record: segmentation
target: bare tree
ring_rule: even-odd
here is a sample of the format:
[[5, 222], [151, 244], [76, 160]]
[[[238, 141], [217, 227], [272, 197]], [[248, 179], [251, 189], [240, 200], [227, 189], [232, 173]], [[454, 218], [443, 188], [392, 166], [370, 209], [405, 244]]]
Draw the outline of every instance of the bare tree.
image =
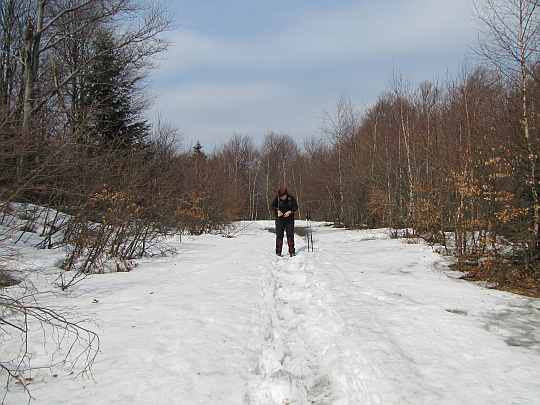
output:
[[263, 165], [265, 166], [266, 201], [269, 216], [271, 214], [270, 205], [273, 198], [279, 185], [286, 186], [292, 181], [291, 171], [299, 154], [299, 149], [295, 141], [290, 135], [284, 134], [279, 134], [271, 131], [264, 138], [261, 152]]
[[323, 110], [320, 124], [320, 128], [323, 134], [326, 135], [337, 152], [337, 163], [339, 191], [339, 198], [340, 202], [339, 207], [338, 221], [344, 221], [345, 201], [344, 161], [343, 160], [344, 147], [349, 140], [356, 135], [359, 127], [359, 115], [350, 98], [345, 93], [341, 93], [337, 98], [333, 111], [331, 112]]
[[328, 141], [324, 138], [318, 137], [312, 137], [304, 141], [304, 148], [306, 155], [306, 163], [304, 167], [305, 172], [304, 176], [305, 180], [303, 183], [304, 187], [302, 191], [303, 201], [302, 205], [303, 209], [311, 211], [315, 218], [324, 219], [336, 219], [331, 216], [334, 212], [335, 200], [335, 193], [334, 189], [335, 179], [331, 172], [330, 166], [332, 165], [332, 148]]
[[223, 147], [218, 154], [223, 157], [227, 172], [230, 173], [234, 180], [235, 192], [239, 196], [247, 196], [247, 200], [242, 201], [246, 206], [242, 207], [243, 211], [248, 213], [247, 217], [251, 220], [255, 220], [257, 217], [258, 190], [257, 183], [261, 166], [260, 156], [254, 145], [252, 138], [246, 135], [241, 135], [235, 134]]

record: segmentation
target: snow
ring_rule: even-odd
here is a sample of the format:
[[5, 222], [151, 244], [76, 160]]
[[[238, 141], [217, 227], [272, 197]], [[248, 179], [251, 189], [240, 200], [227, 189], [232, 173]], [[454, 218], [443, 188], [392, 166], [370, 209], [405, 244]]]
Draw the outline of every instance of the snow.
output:
[[[537, 404], [540, 400], [540, 300], [484, 288], [460, 279], [446, 267], [451, 261], [426, 244], [390, 238], [388, 230], [342, 230], [314, 223], [315, 252], [308, 252], [305, 240], [297, 236], [297, 257], [278, 257], [273, 253], [274, 235], [266, 229], [274, 225], [269, 220], [237, 224], [238, 232], [232, 239], [214, 234], [167, 240], [178, 254], [144, 259], [130, 273], [114, 273], [89, 276], [65, 292], [59, 291], [39, 297], [40, 305], [67, 309], [80, 319], [92, 319], [83, 325], [99, 333], [100, 350], [90, 374], [77, 365], [72, 375], [69, 368], [37, 369], [28, 374], [34, 404], [337, 404]], [[62, 253], [55, 250], [34, 250], [29, 241], [23, 252], [28, 263], [43, 270], [34, 282], [42, 288], [56, 278]], [[47, 352], [40, 340], [30, 346], [33, 364], [44, 364], [54, 352], [54, 342], [44, 336]], [[12, 385], [4, 403], [25, 405], [29, 398], [20, 385]], [[19, 348], [16, 339], [5, 338], [0, 349], [3, 360]]]

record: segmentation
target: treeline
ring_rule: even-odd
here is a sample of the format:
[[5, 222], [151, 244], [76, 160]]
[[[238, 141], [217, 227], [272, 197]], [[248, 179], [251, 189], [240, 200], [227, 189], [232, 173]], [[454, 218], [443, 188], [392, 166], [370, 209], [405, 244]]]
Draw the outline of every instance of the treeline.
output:
[[[322, 135], [305, 140], [301, 146], [289, 135], [269, 132], [258, 149], [249, 135], [235, 135], [224, 145], [205, 158], [205, 189], [209, 200], [224, 193], [232, 196], [231, 215], [238, 219], [271, 219], [269, 205], [281, 185], [287, 186], [299, 199], [301, 219], [309, 209], [314, 218], [346, 226], [403, 228], [410, 230], [411, 236], [419, 236], [450, 246], [449, 236], [460, 255], [477, 255], [511, 246], [516, 257], [532, 260], [537, 248], [538, 233], [536, 228], [538, 177], [533, 181], [531, 175], [537, 156], [530, 160], [522, 126], [522, 93], [496, 71], [476, 66], [455, 76], [446, 76], [443, 82], [426, 80], [414, 90], [396, 73], [390, 89], [379, 96], [374, 106], [360, 114], [347, 95], [339, 95], [332, 111], [324, 111], [320, 124]], [[531, 81], [528, 92], [528, 105], [533, 111], [540, 100], [538, 81]], [[537, 116], [536, 112], [529, 117], [531, 142], [538, 151]]]

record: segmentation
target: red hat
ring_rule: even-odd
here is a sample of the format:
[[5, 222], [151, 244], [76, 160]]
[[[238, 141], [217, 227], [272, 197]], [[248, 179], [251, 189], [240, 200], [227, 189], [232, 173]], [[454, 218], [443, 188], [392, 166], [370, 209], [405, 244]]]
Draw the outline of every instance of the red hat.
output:
[[285, 187], [281, 187], [278, 191], [278, 196], [281, 197], [288, 194], [287, 189]]

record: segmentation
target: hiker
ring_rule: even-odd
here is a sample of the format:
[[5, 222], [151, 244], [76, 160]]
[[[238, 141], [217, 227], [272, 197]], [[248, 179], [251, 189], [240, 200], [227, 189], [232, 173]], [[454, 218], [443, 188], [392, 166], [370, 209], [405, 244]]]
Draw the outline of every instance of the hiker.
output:
[[278, 190], [278, 194], [273, 201], [271, 205], [271, 209], [276, 215], [276, 255], [281, 256], [284, 235], [284, 231], [286, 230], [289, 253], [291, 257], [295, 255], [294, 236], [294, 212], [298, 210], [298, 205], [294, 196], [288, 193], [286, 187], [282, 187]]

